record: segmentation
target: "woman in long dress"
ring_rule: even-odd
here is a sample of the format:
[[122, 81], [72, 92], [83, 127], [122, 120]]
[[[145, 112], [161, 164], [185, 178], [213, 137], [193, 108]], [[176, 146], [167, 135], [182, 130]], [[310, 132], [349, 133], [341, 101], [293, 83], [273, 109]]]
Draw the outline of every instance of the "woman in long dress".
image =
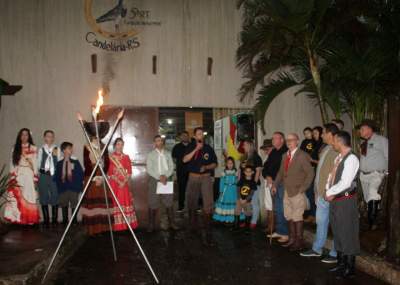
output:
[[[133, 204], [133, 198], [131, 193], [129, 190], [129, 180], [132, 173], [131, 162], [129, 156], [123, 153], [124, 142], [121, 138], [117, 138], [114, 143], [114, 152], [110, 156], [110, 163], [108, 171], [108, 175], [110, 179], [110, 184], [126, 216], [129, 223], [133, 229], [137, 228], [138, 224]], [[122, 231], [128, 229], [127, 225], [115, 200], [113, 198], [113, 213], [114, 221], [113, 230], [118, 231]]]
[[216, 221], [224, 223], [233, 223], [235, 215], [234, 211], [235, 211], [237, 199], [237, 172], [235, 166], [235, 162], [232, 157], [228, 157], [225, 161], [225, 169], [220, 180], [220, 185], [219, 190], [220, 192], [218, 200], [217, 200], [213, 218]]
[[10, 168], [10, 186], [8, 190], [8, 201], [5, 207], [4, 218], [11, 223], [29, 225], [38, 224], [40, 217], [38, 203], [37, 205], [38, 193], [36, 187], [38, 179], [37, 162], [37, 149], [33, 142], [31, 134], [29, 129], [24, 128], [19, 131], [13, 150]]
[[[109, 226], [108, 215], [110, 214], [112, 219], [111, 209], [107, 209], [106, 204], [104, 190], [103, 178], [99, 169], [97, 169], [95, 175], [90, 183], [89, 188], [84, 197], [81, 209], [82, 218], [82, 222], [86, 227], [89, 235], [94, 235], [109, 231]], [[96, 157], [89, 145], [85, 145], [84, 150], [85, 184], [86, 184], [96, 163]], [[100, 158], [101, 150], [104, 146], [98, 142], [97, 138], [93, 137], [91, 140], [94, 151]], [[106, 174], [107, 173], [109, 162], [108, 152], [106, 151], [103, 157], [103, 168]], [[110, 205], [111, 203], [111, 195], [107, 189], [107, 198]]]

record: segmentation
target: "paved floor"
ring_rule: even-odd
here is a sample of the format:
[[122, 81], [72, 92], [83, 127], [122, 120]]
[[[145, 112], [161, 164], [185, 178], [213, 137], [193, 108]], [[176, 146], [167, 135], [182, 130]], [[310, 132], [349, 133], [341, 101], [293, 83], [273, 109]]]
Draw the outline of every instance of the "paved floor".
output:
[[[137, 234], [140, 241], [162, 284], [278, 284], [287, 285], [364, 284], [372, 285], [385, 284], [359, 271], [355, 279], [348, 281], [336, 281], [332, 274], [327, 273], [329, 266], [323, 264], [317, 259], [308, 259], [290, 252], [276, 244], [269, 245], [261, 232], [254, 233], [250, 235], [231, 233], [227, 228], [217, 227], [212, 230], [217, 246], [213, 248], [204, 248], [199, 238], [195, 237], [184, 231], [180, 231], [175, 234], [164, 232], [149, 234], [141, 232]], [[105, 235], [88, 239], [81, 249], [68, 261], [50, 283], [59, 284], [78, 284], [82, 285], [111, 284], [123, 285], [128, 284], [154, 284], [152, 277], [145, 264], [131, 236], [127, 234], [120, 234], [116, 236], [118, 256], [118, 262], [113, 261], [109, 235]]]
[[[45, 228], [41, 226], [16, 226], [10, 225], [5, 228], [1, 228], [5, 231], [0, 234], [0, 284], [7, 284], [11, 285], [18, 284], [37, 284], [42, 277], [44, 272], [44, 268], [48, 263], [57, 245], [64, 230], [64, 226], [60, 225], [55, 227]], [[85, 241], [87, 237], [84, 232], [82, 227], [73, 227], [65, 241], [62, 248], [57, 257], [55, 265], [59, 262], [61, 263], [74, 253], [74, 250], [78, 248]]]
[[10, 231], [4, 235], [0, 236], [0, 276], [9, 275], [14, 275], [27, 274], [35, 266], [51, 254], [58, 242], [64, 229], [64, 228], [60, 226], [56, 228], [43, 229], [39, 227], [21, 226], [11, 226]]

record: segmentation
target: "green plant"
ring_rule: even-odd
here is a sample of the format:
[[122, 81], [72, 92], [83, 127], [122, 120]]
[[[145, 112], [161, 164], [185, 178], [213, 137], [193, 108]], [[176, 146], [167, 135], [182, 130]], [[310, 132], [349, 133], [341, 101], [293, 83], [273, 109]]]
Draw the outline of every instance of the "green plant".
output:
[[326, 0], [242, 0], [237, 3], [243, 10], [243, 27], [240, 37], [241, 41], [237, 53], [237, 66], [242, 70], [245, 81], [238, 92], [241, 100], [258, 92], [254, 109], [257, 118], [262, 124], [266, 112], [272, 101], [285, 90], [296, 86], [295, 95], [304, 94], [314, 100], [320, 111], [323, 123], [330, 120], [329, 107], [333, 112], [333, 116], [338, 118], [345, 113], [349, 115], [354, 128], [363, 118], [372, 118], [380, 123], [385, 120], [383, 110], [385, 99], [391, 94], [399, 92], [400, 84], [396, 77], [399, 72], [400, 14], [400, 4], [396, 1], [371, 0], [363, 2], [338, 0], [334, 1]]
[[295, 86], [302, 87], [296, 94], [305, 93], [314, 100], [319, 108], [323, 122], [329, 121], [328, 104], [338, 104], [334, 97], [330, 98], [324, 98], [324, 86], [321, 79], [321, 69], [323, 65], [323, 61], [320, 55], [328, 45], [329, 35], [334, 32], [333, 21], [335, 17], [334, 2], [330, 0], [305, 0], [301, 1], [285, 0], [240, 0], [237, 5], [243, 8], [243, 27], [240, 37], [241, 41], [237, 53], [237, 66], [243, 71], [243, 75], [246, 80], [239, 90], [239, 96], [241, 100], [254, 94], [257, 89], [257, 102], [254, 108], [257, 120], [263, 125], [263, 118], [270, 104], [280, 93]]
[[8, 173], [6, 173], [6, 168], [4, 164], [0, 171], [0, 207], [2, 206], [8, 201], [6, 196], [6, 192], [11, 186], [12, 188], [12, 184], [15, 183], [10, 180], [10, 174]]

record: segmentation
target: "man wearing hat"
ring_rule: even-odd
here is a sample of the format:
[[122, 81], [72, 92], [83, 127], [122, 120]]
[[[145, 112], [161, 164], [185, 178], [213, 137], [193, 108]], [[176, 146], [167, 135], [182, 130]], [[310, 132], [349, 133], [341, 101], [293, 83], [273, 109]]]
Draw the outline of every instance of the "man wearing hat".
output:
[[265, 139], [260, 147], [261, 152], [262, 150], [263, 158], [263, 162], [265, 162], [268, 158], [268, 157], [271, 152], [273, 147], [272, 143], [272, 139]]
[[388, 168], [388, 142], [387, 138], [376, 133], [376, 126], [374, 121], [365, 118], [358, 127], [360, 135], [363, 140], [360, 146], [360, 178], [364, 199], [368, 206], [368, 220], [370, 229], [376, 228], [374, 224], [377, 217], [379, 204], [381, 199], [381, 195], [378, 192]]

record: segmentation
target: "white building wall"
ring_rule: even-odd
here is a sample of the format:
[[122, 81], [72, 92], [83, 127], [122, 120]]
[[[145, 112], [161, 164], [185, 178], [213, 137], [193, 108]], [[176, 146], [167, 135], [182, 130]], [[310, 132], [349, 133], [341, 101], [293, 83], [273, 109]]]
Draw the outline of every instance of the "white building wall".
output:
[[[240, 108], [250, 107], [252, 102], [245, 104], [239, 102], [235, 95], [242, 81], [240, 72], [235, 68], [235, 55], [241, 23], [240, 14], [236, 9], [234, 0], [149, 0], [133, 1], [137, 7], [151, 11], [151, 17], [162, 22], [160, 26], [142, 27], [138, 36], [141, 46], [134, 51], [107, 53], [86, 43], [85, 36], [91, 29], [84, 18], [84, 0], [0, 0], [0, 77], [14, 84], [23, 84], [23, 89], [13, 97], [3, 97], [0, 112], [0, 164], [7, 163], [18, 128], [27, 127], [33, 131], [35, 142], [40, 145], [43, 129], [54, 129], [58, 141], [69, 140], [75, 143], [79, 158], [81, 153], [83, 137], [76, 119], [76, 111], [80, 111], [89, 119], [90, 105], [95, 103], [97, 89], [101, 87], [105, 72], [113, 72], [110, 82], [111, 94], [105, 103], [114, 105]], [[304, 96], [300, 96], [293, 100], [293, 95], [276, 98], [267, 116], [267, 130], [298, 131], [305, 125], [319, 124], [319, 114]], [[91, 71], [90, 56], [94, 52], [98, 55], [98, 72], [94, 75]], [[206, 76], [207, 57], [213, 57], [213, 76]], [[158, 74], [152, 75], [152, 55], [158, 57]], [[105, 5], [118, 1], [95, 0]]]

